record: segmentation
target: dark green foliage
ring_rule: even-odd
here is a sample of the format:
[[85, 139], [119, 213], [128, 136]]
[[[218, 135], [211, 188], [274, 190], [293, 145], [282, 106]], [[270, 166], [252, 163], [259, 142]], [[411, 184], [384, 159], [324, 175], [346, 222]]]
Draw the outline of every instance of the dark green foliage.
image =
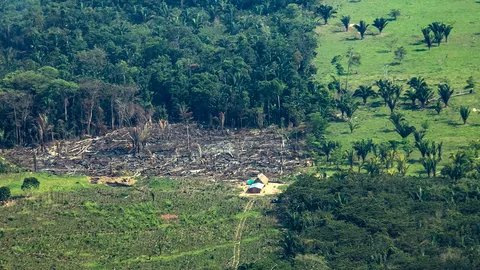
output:
[[335, 141], [326, 141], [322, 143], [321, 147], [321, 151], [325, 154], [326, 158], [326, 161], [329, 162], [330, 156], [333, 150], [334, 151], [336, 149], [341, 148], [341, 146], [339, 142]]
[[463, 121], [463, 124], [466, 125], [467, 123], [467, 121], [471, 112], [470, 108], [466, 106], [461, 106], [460, 109], [460, 115]]
[[378, 29], [379, 30], [379, 34], [382, 34], [383, 29], [387, 26], [388, 22], [388, 20], [384, 18], [376, 18], [373, 23], [372, 25]]
[[[181, 121], [177, 106], [184, 104], [190, 108], [193, 121], [206, 125], [210, 122], [219, 127], [219, 114], [225, 115], [225, 126], [234, 127], [257, 126], [258, 111], [264, 111], [264, 125], [280, 124], [282, 117], [287, 124], [297, 125], [309, 114], [326, 107], [320, 104], [328, 96], [319, 84], [312, 81], [316, 69], [312, 62], [316, 55], [317, 39], [314, 32], [316, 25], [313, 1], [274, 1], [269, 3], [250, 1], [77, 1], [19, 1], [5, 1], [1, 6], [2, 14], [0, 44], [2, 53], [0, 106], [2, 145], [10, 147], [15, 144], [30, 145], [43, 145], [53, 139], [69, 139], [85, 135], [96, 136], [121, 127], [134, 126], [152, 120], [167, 119], [171, 122]], [[326, 18], [332, 17], [336, 11], [330, 8]]]
[[460, 151], [455, 153], [450, 156], [450, 163], [444, 166], [441, 171], [442, 175], [447, 176], [455, 182], [462, 178], [466, 177], [467, 173], [474, 169], [473, 158], [472, 154], [470, 152]]
[[425, 106], [433, 96], [434, 94], [432, 89], [430, 89], [428, 85], [422, 77], [413, 77], [408, 83], [408, 84], [411, 88], [409, 92], [407, 92], [407, 96], [412, 102], [412, 106], [415, 106], [415, 100], [418, 100], [420, 103], [420, 105], [423, 109]]
[[378, 93], [383, 99], [385, 103], [386, 106], [387, 104], [390, 110], [392, 114], [393, 113], [401, 94], [403, 90], [402, 86], [393, 83], [393, 82], [386, 80], [387, 81], [380, 80], [375, 82], [377, 83], [376, 84], [379, 89]]
[[354, 92], [353, 96], [356, 97], [362, 98], [363, 104], [364, 106], [366, 103], [368, 98], [370, 97], [374, 97], [376, 96], [376, 92], [372, 89], [372, 86], [366, 86], [362, 85]]
[[9, 187], [0, 187], [0, 202], [4, 202], [9, 200], [11, 196], [11, 192]]
[[348, 32], [351, 19], [351, 17], [349, 16], [342, 16], [341, 19], [340, 19], [342, 23], [345, 28], [345, 32]]
[[370, 25], [365, 22], [366, 21], [361, 20], [359, 24], [355, 24], [354, 26], [356, 30], [360, 33], [362, 41], [364, 39], [364, 35], [367, 30], [369, 26]]
[[429, 50], [431, 49], [434, 39], [434, 35], [431, 33], [431, 29], [429, 28], [422, 28], [422, 33], [424, 38], [424, 42], [425, 42]]
[[466, 81], [467, 85], [464, 88], [464, 89], [469, 90], [473, 90], [476, 84], [474, 79], [473, 76], [470, 76]]
[[406, 121], [401, 121], [401, 122], [395, 125], [395, 131], [404, 139], [406, 138], [416, 130], [417, 129], [413, 126], [410, 126], [408, 122]]
[[454, 90], [450, 88], [451, 87], [447, 84], [442, 84], [440, 85], [439, 86], [438, 93], [446, 108], [448, 105], [450, 99], [454, 92]]
[[25, 178], [21, 187], [22, 190], [39, 189], [40, 185], [40, 183], [37, 178], [33, 177], [28, 177], [30, 178]]
[[328, 121], [323, 117], [321, 113], [317, 112], [318, 113], [313, 113], [309, 115], [308, 116], [308, 123], [309, 131], [317, 140], [318, 141], [323, 141], [325, 135], [327, 130], [328, 125]]
[[401, 14], [400, 10], [396, 9], [392, 9], [389, 14], [389, 16], [391, 16], [393, 20], [397, 20], [397, 17], [401, 15]]
[[397, 62], [402, 62], [402, 61], [405, 57], [407, 54], [407, 53], [406, 49], [402, 46], [402, 47], [397, 48], [394, 53], [395, 57], [395, 60], [399, 61]]
[[[409, 178], [394, 176], [383, 176], [347, 175], [320, 180], [313, 176], [303, 175], [280, 196], [280, 204], [277, 211], [277, 216], [281, 224], [298, 237], [299, 249], [309, 256], [323, 256], [331, 269], [478, 269], [480, 262], [476, 252], [469, 252], [480, 247], [480, 237], [478, 232], [480, 197], [477, 191], [480, 187], [477, 180], [462, 179], [454, 183], [443, 178]], [[444, 256], [455, 253], [455, 257]]]
[[316, 11], [318, 15], [320, 15], [324, 21], [324, 24], [327, 24], [329, 19], [332, 18], [334, 18], [337, 13], [337, 12], [332, 6], [323, 4], [319, 6]]

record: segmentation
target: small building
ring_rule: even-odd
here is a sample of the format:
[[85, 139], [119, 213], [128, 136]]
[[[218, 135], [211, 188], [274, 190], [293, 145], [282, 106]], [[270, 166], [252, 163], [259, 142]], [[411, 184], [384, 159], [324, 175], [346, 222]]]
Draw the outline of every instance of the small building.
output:
[[260, 194], [263, 189], [265, 185], [261, 183], [255, 183], [251, 185], [250, 185], [248, 189], [247, 188], [247, 193]]
[[258, 174], [256, 179], [255, 182], [256, 183], [262, 183], [263, 185], [267, 185], [269, 181], [269, 180], [265, 175], [261, 173], [262, 174]]

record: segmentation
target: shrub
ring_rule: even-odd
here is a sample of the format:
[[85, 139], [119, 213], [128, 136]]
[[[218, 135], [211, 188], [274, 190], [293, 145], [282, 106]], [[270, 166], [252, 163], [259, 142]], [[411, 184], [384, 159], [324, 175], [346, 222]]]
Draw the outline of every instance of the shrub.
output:
[[6, 187], [0, 187], [0, 202], [4, 202], [10, 199], [11, 195], [11, 193], [10, 188]]
[[40, 185], [40, 183], [37, 178], [33, 177], [28, 177], [30, 178], [25, 178], [23, 183], [21, 187], [22, 190], [33, 189], [31, 188], [38, 189], [39, 189]]

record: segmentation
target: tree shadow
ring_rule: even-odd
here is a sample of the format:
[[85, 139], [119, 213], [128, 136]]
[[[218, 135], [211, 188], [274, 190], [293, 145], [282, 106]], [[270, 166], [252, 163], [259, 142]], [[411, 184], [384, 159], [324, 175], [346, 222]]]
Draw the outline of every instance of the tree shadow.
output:
[[382, 118], [389, 116], [387, 114], [383, 113], [377, 113], [372, 116]]
[[410, 45], [417, 46], [424, 44], [423, 41], [419, 41], [411, 43], [410, 44]]
[[398, 62], [392, 62], [388, 65], [393, 66], [398, 66], [402, 63]]
[[354, 41], [361, 40], [359, 38], [355, 37], [353, 38], [345, 38], [345, 41]]
[[370, 107], [376, 108], [381, 107], [385, 106], [384, 105], [384, 102], [382, 101], [375, 101], [371, 103], [370, 102]]
[[381, 53], [382, 54], [391, 52], [388, 50], [377, 50], [376, 53]]
[[392, 133], [397, 131], [390, 129], [386, 128], [386, 129], [381, 130], [381, 132], [386, 133]]
[[424, 48], [422, 49], [416, 49], [413, 51], [418, 52], [424, 52], [428, 50]]
[[449, 121], [448, 120], [447, 125], [455, 127], [464, 126], [463, 123], [451, 121]]

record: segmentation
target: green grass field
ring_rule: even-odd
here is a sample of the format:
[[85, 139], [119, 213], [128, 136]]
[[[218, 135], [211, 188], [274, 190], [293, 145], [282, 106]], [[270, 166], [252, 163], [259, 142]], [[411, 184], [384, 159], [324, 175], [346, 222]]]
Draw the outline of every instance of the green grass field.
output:
[[[31, 196], [17, 190], [25, 175], [4, 176], [0, 181], [0, 186], [8, 185], [13, 188], [14, 194], [24, 195], [28, 198], [17, 198], [7, 206], [0, 207], [0, 269], [51, 269], [57, 267], [66, 269], [229, 269], [233, 256], [233, 240], [237, 226], [242, 219], [246, 218], [242, 236], [239, 264], [261, 260], [273, 261], [279, 234], [273, 215], [267, 215], [271, 205], [268, 197], [257, 198], [251, 210], [244, 213], [244, 208], [249, 199], [238, 197], [240, 191], [232, 185], [196, 180], [142, 179], [132, 188], [85, 184], [83, 189], [84, 178], [64, 178], [37, 174], [41, 188]], [[179, 219], [166, 220], [164, 215], [175, 216]], [[49, 189], [54, 185], [64, 189]]]
[[[476, 94], [451, 98], [451, 107], [444, 109], [439, 116], [432, 108], [412, 110], [407, 104], [400, 103], [399, 110], [410, 123], [421, 129], [421, 124], [428, 120], [429, 128], [425, 138], [444, 143], [444, 160], [452, 152], [468, 146], [468, 142], [479, 138], [480, 130], [480, 116], [472, 111], [467, 125], [462, 125], [458, 107], [463, 106], [480, 109], [478, 84], [480, 80], [480, 34], [478, 16], [480, 2], [471, 0], [451, 1], [442, 0], [408, 1], [393, 0], [387, 1], [376, 0], [352, 2], [346, 0], [324, 1], [338, 9], [337, 18], [330, 19], [329, 24], [320, 26], [317, 31], [319, 35], [319, 46], [316, 64], [319, 70], [318, 79], [326, 83], [330, 81], [333, 74], [345, 84], [346, 76], [337, 76], [335, 67], [330, 62], [335, 55], [344, 55], [350, 47], [361, 55], [361, 65], [354, 68], [349, 80], [349, 88], [352, 92], [360, 85], [373, 85], [376, 80], [388, 78], [404, 85], [404, 90], [408, 89], [405, 83], [414, 76], [423, 76], [436, 93], [437, 89], [436, 84], [449, 83], [457, 92], [462, 91], [468, 77], [473, 76], [477, 83]], [[395, 132], [388, 118], [390, 114], [389, 108], [383, 107], [383, 103], [379, 98], [368, 101], [367, 106], [361, 106], [354, 116], [353, 122], [358, 123], [361, 127], [352, 134], [349, 132], [347, 123], [341, 122], [332, 123], [329, 129], [329, 139], [340, 141], [344, 148], [349, 148], [353, 141], [371, 138], [376, 142], [384, 142], [390, 140], [401, 140], [400, 136]], [[378, 30], [371, 25], [368, 29], [364, 40], [360, 40], [360, 36], [354, 28], [345, 33], [339, 18], [343, 15], [351, 15], [351, 25], [365, 19], [370, 25], [375, 18], [382, 17], [389, 18], [388, 13], [393, 9], [399, 9], [401, 14], [396, 21], [389, 22], [382, 35], [378, 35]], [[443, 42], [439, 47], [435, 46], [429, 51], [426, 45], [421, 42], [423, 37], [420, 29], [435, 21], [454, 25], [448, 43]], [[401, 45], [407, 50], [407, 55], [400, 65], [395, 63], [393, 51]], [[409, 170], [409, 174], [416, 174], [422, 171], [422, 166], [416, 162]], [[418, 160], [420, 156], [417, 150], [412, 154], [411, 159]], [[388, 45], [392, 40], [396, 40], [391, 51]], [[346, 67], [345, 58], [342, 64]]]

